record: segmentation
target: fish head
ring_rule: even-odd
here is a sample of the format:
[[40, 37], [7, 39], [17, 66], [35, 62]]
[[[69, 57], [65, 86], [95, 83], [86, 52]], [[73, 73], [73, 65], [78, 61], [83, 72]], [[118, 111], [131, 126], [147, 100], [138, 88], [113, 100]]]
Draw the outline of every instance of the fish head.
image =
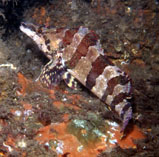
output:
[[51, 29], [44, 27], [35, 25], [31, 23], [28, 23], [22, 22], [20, 26], [20, 30], [32, 39], [38, 46], [40, 50], [42, 50], [45, 55], [50, 59], [51, 59], [56, 55], [57, 51], [59, 51], [61, 47], [62, 42], [62, 38], [63, 30], [60, 31], [62, 32], [57, 33], [56, 28], [51, 28]]

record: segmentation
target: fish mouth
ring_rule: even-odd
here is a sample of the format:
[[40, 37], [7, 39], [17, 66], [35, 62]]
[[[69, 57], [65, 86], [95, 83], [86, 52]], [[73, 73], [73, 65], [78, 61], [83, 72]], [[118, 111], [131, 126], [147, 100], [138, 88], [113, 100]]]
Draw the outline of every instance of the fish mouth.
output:
[[36, 32], [37, 28], [36, 30], [36, 26], [30, 23], [28, 23], [22, 22], [20, 26], [20, 30], [27, 29], [32, 30], [30, 31]]
[[22, 22], [20, 26], [20, 30], [25, 34], [34, 40], [35, 42], [40, 39], [40, 37], [36, 30], [37, 30], [36, 26], [30, 23], [28, 23]]
[[43, 46], [43, 39], [41, 35], [40, 37], [40, 35], [36, 30], [39, 28], [34, 25], [30, 23], [28, 23], [22, 22], [20, 26], [20, 30], [25, 34], [32, 39], [33, 39], [33, 40], [38, 46], [42, 51], [43, 49], [42, 44]]
[[27, 27], [27, 23], [23, 22], [21, 22], [21, 26], [26, 27]]

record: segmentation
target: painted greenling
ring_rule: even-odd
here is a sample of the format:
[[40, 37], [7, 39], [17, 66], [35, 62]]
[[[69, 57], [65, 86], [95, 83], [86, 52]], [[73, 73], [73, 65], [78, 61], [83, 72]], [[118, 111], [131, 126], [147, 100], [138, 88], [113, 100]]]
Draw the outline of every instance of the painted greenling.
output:
[[107, 104], [108, 108], [114, 113], [118, 115], [118, 117], [122, 122], [122, 131], [124, 131], [129, 121], [132, 117], [132, 108], [129, 102], [131, 95], [131, 82], [127, 74], [120, 69], [116, 66], [104, 55], [104, 51], [100, 43], [99, 37], [95, 33], [87, 28], [81, 26], [77, 29], [53, 28], [38, 27], [33, 24], [29, 23], [22, 23], [20, 27], [21, 31], [34, 40], [37, 45], [50, 60], [45, 66], [42, 70], [40, 75], [38, 79], [49, 88], [60, 83], [61, 80], [64, 80], [68, 86], [72, 88], [76, 88], [77, 82], [76, 80], [81, 83], [97, 96], [101, 100]]

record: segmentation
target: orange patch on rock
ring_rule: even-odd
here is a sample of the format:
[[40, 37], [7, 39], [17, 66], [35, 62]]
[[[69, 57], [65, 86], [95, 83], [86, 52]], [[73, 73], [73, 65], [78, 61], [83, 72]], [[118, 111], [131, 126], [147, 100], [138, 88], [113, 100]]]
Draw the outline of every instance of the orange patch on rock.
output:
[[65, 107], [67, 107], [71, 109], [77, 110], [81, 109], [79, 107], [74, 105], [74, 104], [63, 103], [62, 101], [57, 101], [53, 102], [53, 105], [59, 109]]
[[7, 141], [5, 143], [6, 145], [13, 146], [14, 148], [15, 144], [15, 140], [12, 136], [8, 136], [7, 139]]
[[61, 109], [59, 108], [64, 107], [64, 103], [61, 101], [54, 101], [53, 104], [56, 108]]
[[50, 140], [54, 140], [55, 138], [55, 132], [54, 134], [51, 130], [53, 129], [52, 125], [48, 125], [48, 126], [43, 127], [38, 130], [37, 135], [35, 138], [40, 144], [44, 144], [45, 142], [49, 142]]
[[50, 98], [55, 99], [55, 95], [54, 95], [55, 93], [53, 89], [49, 90], [49, 89], [43, 87], [40, 82], [34, 82], [24, 77], [25, 76], [20, 73], [18, 73], [18, 83], [20, 84], [21, 88], [18, 92], [17, 90], [17, 94], [20, 95], [26, 96], [24, 95], [29, 94], [33, 92], [40, 92], [38, 91], [44, 92], [48, 94], [49, 94]]
[[26, 93], [26, 89], [28, 85], [28, 80], [24, 77], [25, 76], [20, 73], [18, 73], [18, 82], [21, 86], [21, 90], [19, 91], [18, 92], [19, 95], [25, 95]]
[[134, 64], [143, 68], [145, 67], [145, 64], [143, 60], [139, 59], [134, 59], [136, 60], [133, 60], [132, 64]]
[[41, 16], [45, 16], [46, 12], [45, 8], [43, 7], [41, 7], [40, 12], [41, 12]]
[[63, 116], [63, 118], [64, 122], [68, 122], [69, 120], [69, 114], [67, 113], [66, 112]]
[[8, 125], [8, 124], [5, 120], [1, 119], [0, 120], [0, 132], [3, 128], [4, 127]]
[[0, 156], [7, 156], [2, 152], [0, 152]]
[[73, 94], [75, 95], [69, 95], [68, 98], [71, 99], [77, 100], [81, 99], [82, 96], [77, 94]]
[[26, 96], [24, 95], [28, 93], [29, 93], [29, 94], [33, 92], [38, 91], [42, 88], [39, 82], [34, 82], [24, 77], [25, 76], [20, 73], [18, 73], [18, 83], [20, 84], [21, 88], [20, 92], [19, 90], [18, 93], [20, 95]]
[[80, 99], [81, 100], [83, 101], [84, 99], [81, 95], [77, 94], [71, 94], [73, 95], [68, 95], [67, 98], [72, 100], [72, 104], [76, 104], [79, 103]]
[[[105, 137], [101, 137], [101, 141], [93, 143], [94, 144], [91, 143], [86, 146], [82, 145], [78, 139], [77, 138], [77, 137], [67, 132], [67, 127], [68, 123], [66, 122], [62, 122], [64, 123], [58, 123], [47, 126], [40, 129], [39, 128], [38, 134], [42, 135], [35, 138], [38, 140], [40, 144], [41, 143], [49, 142], [49, 140], [53, 140], [57, 142], [56, 145], [56, 147], [52, 145], [51, 149], [55, 151], [58, 155], [58, 157], [68, 156], [71, 157], [97, 157], [101, 152], [105, 151], [109, 151], [116, 147], [116, 143], [112, 144], [109, 140], [109, 136], [108, 138], [108, 142]], [[133, 140], [135, 140], [144, 139], [145, 137], [137, 126], [134, 126], [132, 130], [129, 133], [124, 139], [121, 139], [122, 135], [120, 132], [120, 128], [119, 127], [115, 129], [115, 131], [110, 128], [112, 127], [109, 128], [110, 132], [114, 134], [111, 138], [111, 140], [116, 140], [118, 145], [122, 148], [124, 149], [131, 148], [136, 148], [136, 146], [133, 142]], [[84, 129], [82, 131], [84, 134], [87, 133]], [[54, 132], [52, 131], [50, 130], [54, 130]], [[58, 142], [61, 144], [57, 144]]]
[[31, 110], [32, 109], [32, 105], [27, 103], [23, 103], [23, 106], [25, 110]]
[[98, 148], [96, 147], [100, 146], [101, 148], [100, 144], [97, 143], [96, 145], [94, 142], [94, 147], [90, 146], [85, 147], [81, 148], [81, 144], [78, 140], [74, 135], [70, 134], [66, 131], [67, 129], [67, 123], [61, 123], [59, 124], [53, 124], [54, 128], [58, 133], [56, 138], [61, 141], [64, 143], [62, 144], [64, 144], [62, 149], [63, 153], [64, 154], [58, 154], [58, 157], [62, 157], [66, 154], [69, 154], [69, 157], [96, 157], [99, 153]]
[[49, 91], [49, 95], [51, 99], [56, 99], [55, 95], [55, 91], [53, 90], [47, 90]]
[[122, 135], [120, 132], [116, 132], [115, 135], [116, 140], [117, 138], [118, 144], [119, 144], [121, 148], [125, 149], [132, 148], [136, 148], [136, 143], [135, 145], [134, 140], [140, 140], [145, 139], [145, 137], [139, 128], [135, 125], [134, 125], [131, 131], [122, 139], [119, 138], [123, 136]]
[[65, 103], [65, 106], [72, 109], [76, 110], [80, 110], [80, 108], [79, 107], [74, 105], [75, 104], [71, 104]]
[[[37, 137], [35, 139], [41, 144], [45, 144], [43, 143], [48, 142], [51, 140], [62, 141], [62, 148], [59, 147], [58, 149], [57, 149], [53, 145], [52, 150], [57, 151], [58, 157], [62, 157], [67, 154], [69, 154], [69, 157], [96, 157], [99, 153], [98, 149], [97, 148], [98, 145], [95, 145], [94, 143], [94, 147], [85, 147], [80, 150], [81, 144], [75, 136], [71, 134], [67, 133], [66, 128], [67, 130], [67, 123], [58, 123], [60, 124], [55, 124], [44, 127], [39, 129]], [[64, 153], [61, 154], [56, 150], [60, 150], [59, 149]], [[54, 132], [51, 132], [51, 130], [54, 130]]]

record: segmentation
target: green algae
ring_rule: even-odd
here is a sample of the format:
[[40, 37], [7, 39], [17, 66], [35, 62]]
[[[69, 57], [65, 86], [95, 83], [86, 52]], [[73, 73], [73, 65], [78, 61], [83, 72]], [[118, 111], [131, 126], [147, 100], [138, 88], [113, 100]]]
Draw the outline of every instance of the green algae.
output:
[[77, 137], [77, 138], [81, 143], [82, 145], [87, 146], [101, 141], [101, 137], [105, 137], [106, 131], [108, 126], [100, 117], [93, 113], [88, 113], [88, 119], [74, 119], [68, 124], [67, 131], [71, 134], [72, 134]]

